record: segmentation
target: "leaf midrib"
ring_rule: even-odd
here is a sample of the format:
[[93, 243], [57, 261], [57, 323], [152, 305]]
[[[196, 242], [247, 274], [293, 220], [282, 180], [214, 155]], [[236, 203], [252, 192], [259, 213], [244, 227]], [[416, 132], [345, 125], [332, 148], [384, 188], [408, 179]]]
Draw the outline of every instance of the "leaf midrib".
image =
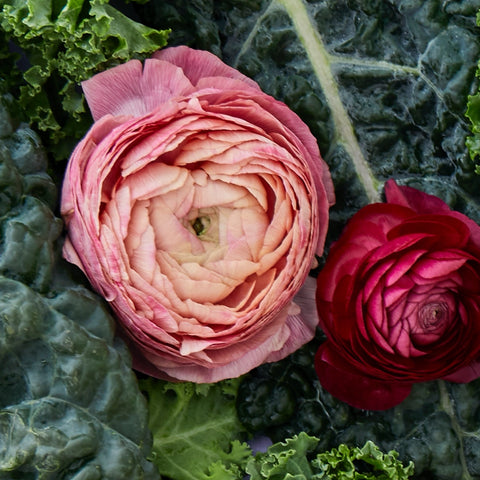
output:
[[231, 418], [226, 418], [220, 421], [217, 420], [203, 423], [196, 427], [181, 431], [176, 433], [168, 432], [168, 435], [162, 437], [160, 433], [155, 438], [155, 446], [163, 446], [172, 443], [174, 444], [179, 441], [183, 441], [190, 444], [194, 444], [189, 439], [197, 435], [202, 434], [211, 430], [224, 430], [230, 426], [234, 427], [235, 421]]
[[351, 158], [355, 169], [369, 201], [373, 203], [380, 199], [378, 186], [379, 182], [375, 177], [362, 151], [349, 116], [341, 99], [337, 84], [331, 69], [331, 61], [320, 35], [314, 27], [305, 6], [303, 0], [274, 0], [283, 6], [290, 17], [300, 40], [306, 52], [316, 76], [323, 91], [331, 113], [336, 135], [336, 140], [341, 143]]

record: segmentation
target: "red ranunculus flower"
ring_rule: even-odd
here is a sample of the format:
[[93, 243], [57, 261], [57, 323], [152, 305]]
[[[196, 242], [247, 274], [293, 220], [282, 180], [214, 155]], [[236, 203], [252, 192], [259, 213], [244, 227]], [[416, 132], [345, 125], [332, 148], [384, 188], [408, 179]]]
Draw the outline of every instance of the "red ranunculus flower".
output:
[[316, 354], [315, 367], [321, 383], [331, 394], [355, 407], [374, 410], [389, 409], [407, 397], [413, 383], [437, 379], [467, 382], [480, 376], [480, 226], [461, 213], [452, 210], [440, 199], [409, 187], [401, 187], [391, 180], [385, 186], [386, 203], [371, 204], [363, 208], [350, 220], [339, 240], [334, 244], [318, 279], [317, 302], [321, 325], [327, 337]]
[[287, 106], [262, 92], [257, 84], [209, 53], [180, 46], [159, 51], [143, 64], [136, 59], [94, 76], [82, 84], [95, 123], [70, 157], [63, 187], [61, 208], [68, 232], [63, 255], [83, 270], [96, 290], [109, 301], [130, 344], [135, 368], [158, 377], [207, 383], [239, 375], [264, 362], [282, 358], [312, 338], [317, 324], [314, 281], [309, 299], [301, 288], [307, 278], [315, 253], [322, 253], [328, 222], [329, 205], [333, 202], [333, 187], [328, 169], [308, 128]]

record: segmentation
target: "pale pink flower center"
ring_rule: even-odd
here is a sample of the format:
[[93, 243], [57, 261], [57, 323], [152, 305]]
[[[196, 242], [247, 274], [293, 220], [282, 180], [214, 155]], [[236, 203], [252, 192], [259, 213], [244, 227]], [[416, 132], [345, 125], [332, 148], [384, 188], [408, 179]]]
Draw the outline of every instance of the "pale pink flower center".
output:
[[[195, 322], [195, 330], [204, 329], [211, 335], [211, 326], [199, 325], [193, 320], [187, 325], [183, 318], [208, 318], [208, 324], [237, 325], [238, 315], [254, 314], [262, 302], [272, 305], [272, 312], [282, 307], [290, 295], [289, 288], [297, 288], [290, 276], [301, 279], [308, 270], [316, 241], [311, 236], [311, 208], [308, 189], [302, 170], [287, 150], [252, 132], [221, 130], [225, 125], [220, 121], [219, 130], [207, 133], [195, 131], [179, 145], [172, 141], [172, 152], [157, 156], [155, 151], [130, 152], [122, 159], [120, 176], [110, 191], [104, 190], [105, 201], [101, 221], [105, 228], [111, 229], [124, 247], [125, 276], [135, 288], [143, 290], [153, 287], [151, 296], [177, 320], [175, 329], [190, 330]], [[151, 308], [152, 301], [135, 304], [139, 312]], [[273, 294], [276, 287], [280, 289], [280, 297]], [[154, 144], [153, 139], [143, 143]]]

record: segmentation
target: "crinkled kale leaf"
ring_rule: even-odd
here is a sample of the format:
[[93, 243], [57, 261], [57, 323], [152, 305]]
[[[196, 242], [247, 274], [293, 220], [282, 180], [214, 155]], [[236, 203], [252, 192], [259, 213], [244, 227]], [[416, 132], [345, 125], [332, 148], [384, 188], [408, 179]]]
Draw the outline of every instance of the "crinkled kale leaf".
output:
[[114, 336], [113, 321], [102, 302], [79, 283], [74, 281], [73, 268], [60, 261], [58, 252], [61, 223], [52, 212], [57, 200], [56, 186], [45, 172], [45, 154], [36, 134], [26, 126], [17, 124], [11, 113], [14, 102], [10, 95], [0, 97], [0, 407], [0, 475], [1, 479], [149, 480], [159, 479], [159, 473], [148, 459], [152, 441], [148, 426], [146, 402], [139, 389], [126, 348]]
[[[21, 282], [0, 276], [0, 356], [2, 367], [0, 378], [0, 478], [32, 479], [88, 478], [97, 479], [152, 479], [159, 478], [152, 464], [146, 461], [150, 438], [147, 428], [145, 404], [124, 352], [116, 348], [111, 338], [100, 337], [83, 326], [76, 318], [96, 314], [96, 319], [108, 325], [108, 317], [105, 311], [102, 318], [93, 298], [84, 291], [70, 291], [61, 298], [46, 299]], [[55, 308], [57, 301], [63, 302], [63, 313]], [[70, 305], [75, 305], [75, 314], [70, 313]]]
[[57, 201], [57, 188], [45, 171], [47, 165], [46, 156], [38, 137], [28, 126], [24, 125], [14, 128], [8, 109], [6, 98], [0, 105], [0, 194], [0, 273], [25, 283], [44, 293], [50, 288], [55, 260], [55, 246], [62, 230], [62, 221], [52, 213]]
[[319, 440], [303, 432], [298, 435], [270, 446], [265, 453], [257, 453], [254, 458], [249, 461], [246, 468], [251, 480], [281, 480], [285, 479], [308, 480], [332, 479], [339, 480], [406, 480], [413, 474], [414, 466], [412, 462], [405, 467], [398, 459], [398, 453], [394, 451], [386, 453], [381, 452], [373, 442], [367, 441], [363, 447], [349, 447], [344, 444], [327, 452], [315, 453]]
[[480, 181], [464, 144], [469, 131], [469, 121], [465, 115], [468, 97], [477, 90], [476, 68], [480, 54], [480, 29], [474, 20], [480, 7], [480, 0], [445, 1], [437, 0], [250, 0], [239, 2], [232, 0], [196, 0], [187, 7], [175, 0], [166, 0], [137, 7], [140, 17], [149, 19], [149, 24], [158, 28], [173, 27], [168, 44], [187, 43], [194, 47], [206, 48], [222, 56], [225, 61], [258, 81], [263, 90], [288, 104], [308, 125], [317, 138], [323, 156], [331, 168], [337, 196], [337, 204], [332, 210], [330, 240], [337, 236], [346, 219], [366, 203], [377, 200], [384, 181], [390, 177], [441, 197], [453, 207], [465, 211], [479, 222]]
[[[79, 86], [79, 82], [106, 68], [133, 58], [143, 58], [165, 45], [169, 30], [159, 31], [134, 21], [109, 4], [109, 0], [0, 0], [0, 26], [6, 39], [11, 41], [11, 48], [21, 51], [24, 83], [20, 87], [20, 102], [28, 122], [40, 131], [46, 133], [43, 137], [45, 145], [56, 159], [63, 160], [68, 157], [76, 143], [85, 133], [92, 121]], [[0, 66], [1, 75], [10, 75], [10, 64]]]

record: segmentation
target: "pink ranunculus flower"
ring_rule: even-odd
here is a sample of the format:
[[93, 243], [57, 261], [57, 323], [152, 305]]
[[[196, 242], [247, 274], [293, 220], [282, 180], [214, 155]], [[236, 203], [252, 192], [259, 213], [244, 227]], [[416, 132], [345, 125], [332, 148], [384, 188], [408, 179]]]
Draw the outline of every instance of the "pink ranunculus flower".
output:
[[315, 359], [315, 366], [321, 383], [331, 394], [357, 408], [381, 410], [395, 406], [408, 396], [414, 383], [438, 379], [464, 383], [480, 377], [480, 226], [464, 215], [451, 209], [440, 199], [410, 187], [398, 186], [392, 179], [385, 184], [386, 203], [371, 204], [363, 208], [352, 217], [338, 241], [333, 245], [323, 269], [318, 278], [317, 300], [321, 326], [328, 339], [320, 346]]
[[135, 369], [161, 378], [206, 382], [236, 377], [265, 362], [279, 360], [311, 339], [318, 322], [315, 305], [315, 282], [308, 275], [315, 253], [322, 253], [327, 228], [329, 207], [334, 201], [333, 187], [327, 166], [320, 157], [316, 141], [304, 123], [282, 103], [263, 93], [256, 83], [226, 65], [212, 54], [183, 47], [162, 49], [143, 63], [135, 60], [96, 75], [82, 84], [95, 123], [71, 155], [63, 185], [61, 209], [68, 231], [63, 255], [82, 269], [95, 289], [110, 302], [132, 351]]

